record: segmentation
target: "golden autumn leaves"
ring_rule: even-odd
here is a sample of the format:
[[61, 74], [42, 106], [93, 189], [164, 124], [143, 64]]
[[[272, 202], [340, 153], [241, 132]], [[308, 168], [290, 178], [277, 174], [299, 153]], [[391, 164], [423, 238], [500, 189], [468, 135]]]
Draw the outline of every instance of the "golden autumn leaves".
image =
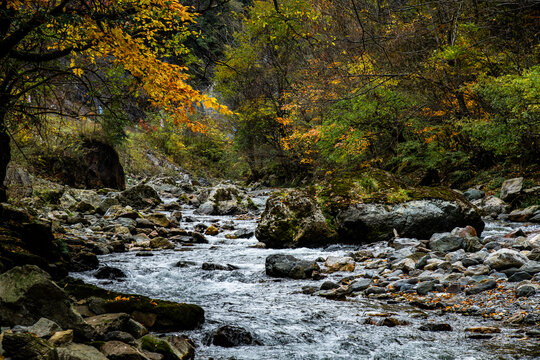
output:
[[73, 49], [68, 69], [77, 76], [82, 77], [85, 72], [85, 64], [111, 64], [120, 67], [134, 78], [138, 93], [144, 94], [153, 106], [165, 112], [175, 124], [185, 123], [195, 131], [204, 131], [204, 125], [190, 120], [189, 115], [195, 112], [197, 107], [212, 109], [224, 114], [232, 114], [227, 108], [219, 104], [216, 99], [205, 95], [188, 84], [187, 67], [167, 61], [171, 56], [188, 52], [181, 41], [191, 34], [186, 25], [195, 21], [196, 14], [177, 0], [111, 0], [75, 2], [70, 0], [42, 1], [9, 1], [7, 7], [36, 17], [40, 13], [51, 14], [53, 9], [61, 6], [64, 16], [54, 16], [44, 17], [44, 31], [51, 35], [46, 45], [49, 51]]

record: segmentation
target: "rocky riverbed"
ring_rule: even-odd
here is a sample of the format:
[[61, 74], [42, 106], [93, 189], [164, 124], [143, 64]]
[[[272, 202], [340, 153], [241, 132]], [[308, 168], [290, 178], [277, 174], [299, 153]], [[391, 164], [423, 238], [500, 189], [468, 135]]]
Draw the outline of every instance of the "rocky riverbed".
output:
[[[230, 359], [341, 359], [354, 358], [377, 359], [531, 359], [540, 356], [539, 325], [540, 228], [533, 220], [538, 209], [518, 210], [508, 215], [495, 212], [484, 196], [476, 200], [479, 206], [486, 202], [486, 213], [500, 220], [486, 220], [485, 230], [464, 226], [422, 238], [407, 238], [394, 234], [391, 240], [347, 245], [333, 244], [270, 250], [254, 236], [260, 214], [272, 190], [248, 191], [231, 184], [199, 188], [189, 179], [165, 179], [161, 178], [119, 193], [63, 189], [54, 205], [47, 205], [41, 217], [50, 220], [57, 236], [70, 249], [69, 268], [72, 276], [111, 291], [87, 287], [73, 280], [55, 280], [76, 300], [74, 312], [100, 336], [92, 335], [94, 350], [116, 359], [123, 343], [141, 359], [165, 358]], [[20, 328], [7, 323], [4, 334], [15, 339], [7, 348], [7, 355], [17, 359], [12, 350], [23, 336], [36, 330], [27, 327], [40, 318], [28, 318]], [[57, 343], [48, 337], [55, 331], [44, 336], [44, 346], [59, 355], [64, 348], [82, 346], [83, 337]], [[156, 309], [188, 302], [191, 310], [179, 310], [177, 321], [167, 328], [167, 312]], [[115, 319], [116, 326], [103, 331], [103, 319], [119, 313]], [[156, 335], [167, 333], [168, 337], [141, 340], [147, 329]], [[78, 330], [68, 324], [58, 324], [60, 331]], [[194, 314], [186, 324], [182, 314]], [[162, 347], [176, 350], [174, 358]], [[517, 219], [519, 211], [529, 215]]]

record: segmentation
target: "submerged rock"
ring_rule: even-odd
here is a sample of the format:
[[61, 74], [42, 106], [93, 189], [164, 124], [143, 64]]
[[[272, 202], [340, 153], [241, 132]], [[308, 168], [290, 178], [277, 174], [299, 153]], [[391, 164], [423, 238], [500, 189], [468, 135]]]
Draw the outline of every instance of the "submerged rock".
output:
[[226, 325], [221, 327], [211, 334], [209, 343], [217, 346], [228, 347], [232, 347], [246, 345], [251, 345], [253, 342], [253, 338], [251, 334], [245, 329], [237, 326]]
[[314, 271], [320, 271], [320, 268], [316, 262], [309, 261], [298, 259], [291, 255], [279, 254], [275, 254], [267, 257], [265, 267], [267, 275], [274, 277], [283, 277], [297, 279], [302, 279], [311, 278]]

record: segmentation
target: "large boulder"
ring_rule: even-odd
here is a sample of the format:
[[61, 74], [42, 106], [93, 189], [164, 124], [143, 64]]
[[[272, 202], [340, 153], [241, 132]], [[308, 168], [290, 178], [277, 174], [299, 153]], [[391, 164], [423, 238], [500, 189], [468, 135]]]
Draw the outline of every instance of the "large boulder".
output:
[[57, 360], [57, 355], [53, 346], [46, 340], [36, 337], [29, 333], [3, 333], [2, 346], [4, 350], [4, 355], [9, 358], [15, 360]]
[[306, 247], [313, 247], [325, 245], [334, 242], [336, 238], [336, 232], [330, 227], [323, 214], [314, 197], [305, 192], [297, 190], [294, 190], [284, 194], [278, 193], [274, 194], [267, 200], [266, 207], [262, 215], [255, 233], [258, 240], [273, 248]]
[[256, 206], [246, 192], [235, 185], [229, 184], [220, 184], [215, 187], [203, 190], [201, 193], [200, 200], [201, 204], [196, 212], [206, 215], [233, 215], [244, 214], [252, 210], [257, 210]]
[[375, 241], [388, 240], [395, 236], [395, 231], [402, 237], [425, 239], [435, 233], [449, 231], [456, 227], [472, 226], [476, 229], [477, 233], [481, 233], [484, 227], [484, 223], [475, 208], [467, 202], [463, 201], [436, 199], [423, 199], [394, 204], [361, 203], [353, 204], [336, 214], [336, 223], [340, 238], [343, 242], [366, 243]]
[[144, 184], [139, 184], [121, 192], [118, 196], [118, 199], [123, 206], [130, 206], [135, 209], [144, 209], [150, 207], [154, 207], [161, 203], [161, 199], [159, 195], [153, 188], [148, 185]]
[[507, 213], [511, 209], [511, 205], [505, 202], [499, 198], [493, 195], [491, 195], [481, 199], [472, 201], [472, 204], [478, 207], [483, 215], [495, 215]]
[[504, 248], [499, 250], [498, 250], [488, 256], [484, 262], [487, 265], [496, 270], [501, 270], [510, 268], [514, 267], [519, 268], [530, 260], [524, 255], [517, 251], [509, 249]]
[[92, 285], [86, 284], [79, 280], [66, 278], [62, 285], [68, 293], [78, 300], [86, 299], [90, 297], [94, 297], [103, 300], [103, 312], [112, 313], [117, 313], [124, 312], [129, 314], [137, 321], [143, 324], [149, 329], [153, 331], [172, 332], [183, 330], [191, 330], [200, 326], [204, 321], [204, 310], [199, 306], [194, 304], [178, 303], [150, 298], [139, 295], [121, 293], [103, 289]]
[[56, 178], [59, 182], [73, 187], [98, 189], [103, 188], [112, 188], [122, 190], [125, 188], [125, 176], [123, 168], [120, 163], [118, 154], [112, 146], [98, 141], [90, 140], [82, 143], [79, 151], [68, 154], [65, 153], [42, 157], [40, 163], [36, 163], [36, 167], [45, 173], [50, 177]]
[[16, 267], [0, 276], [0, 323], [7, 326], [23, 325], [27, 326], [32, 325], [43, 317], [52, 320], [65, 329], [74, 329], [78, 337], [88, 339], [94, 336], [93, 331], [77, 312], [73, 309], [71, 300], [67, 294], [53, 282], [48, 274], [36, 266], [32, 265], [28, 265], [21, 267]]
[[311, 278], [314, 271], [318, 271], [321, 269], [316, 262], [299, 259], [291, 255], [281, 254], [275, 254], [267, 257], [265, 263], [266, 274], [273, 277], [280, 277], [298, 279], [302, 279]]
[[516, 198], [520, 193], [523, 187], [523, 183], [524, 179], [522, 176], [518, 178], [509, 179], [504, 181], [501, 187], [500, 198], [504, 201], [510, 202]]
[[64, 192], [59, 200], [60, 204], [63, 209], [67, 209], [84, 212], [97, 209], [100, 205], [102, 201], [101, 196], [97, 194], [97, 192], [93, 190], [77, 189], [71, 188]]
[[7, 204], [0, 204], [0, 273], [8, 270], [16, 266], [20, 266], [30, 264], [36, 265], [46, 270], [55, 277], [62, 277], [67, 275], [67, 257], [65, 253], [65, 244], [56, 240], [52, 232], [50, 223], [33, 219], [31, 215], [24, 211], [13, 207]]

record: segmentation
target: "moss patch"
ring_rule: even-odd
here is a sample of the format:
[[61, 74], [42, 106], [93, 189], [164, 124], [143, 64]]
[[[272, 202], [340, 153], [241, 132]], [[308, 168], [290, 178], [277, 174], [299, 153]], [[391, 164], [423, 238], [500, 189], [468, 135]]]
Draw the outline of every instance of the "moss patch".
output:
[[141, 340], [141, 349], [161, 354], [164, 356], [162, 360], [174, 360], [178, 357], [175, 355], [173, 350], [167, 341], [159, 339], [153, 336], [144, 336]]
[[357, 203], [376, 203], [392, 205], [409, 201], [428, 199], [439, 199], [457, 202], [464, 205], [468, 202], [464, 197], [448, 188], [442, 187], [410, 187], [401, 182], [390, 173], [376, 169], [370, 169], [363, 172], [357, 172], [340, 176], [329, 180], [321, 184], [316, 187], [316, 193], [317, 199], [322, 208], [324, 215], [331, 218], [336, 215], [339, 211]]
[[187, 330], [196, 328], [204, 322], [204, 310], [195, 304], [177, 303], [161, 300], [152, 299], [145, 296], [130, 294], [125, 294], [113, 291], [106, 290], [93, 285], [87, 284], [79, 280], [68, 278], [58, 284], [62, 287], [72, 296], [79, 300], [94, 296], [108, 301], [104, 305], [106, 311], [111, 313], [120, 312], [132, 313], [136, 311], [147, 313], [152, 313], [157, 315], [156, 321], [151, 330], [168, 331]]

